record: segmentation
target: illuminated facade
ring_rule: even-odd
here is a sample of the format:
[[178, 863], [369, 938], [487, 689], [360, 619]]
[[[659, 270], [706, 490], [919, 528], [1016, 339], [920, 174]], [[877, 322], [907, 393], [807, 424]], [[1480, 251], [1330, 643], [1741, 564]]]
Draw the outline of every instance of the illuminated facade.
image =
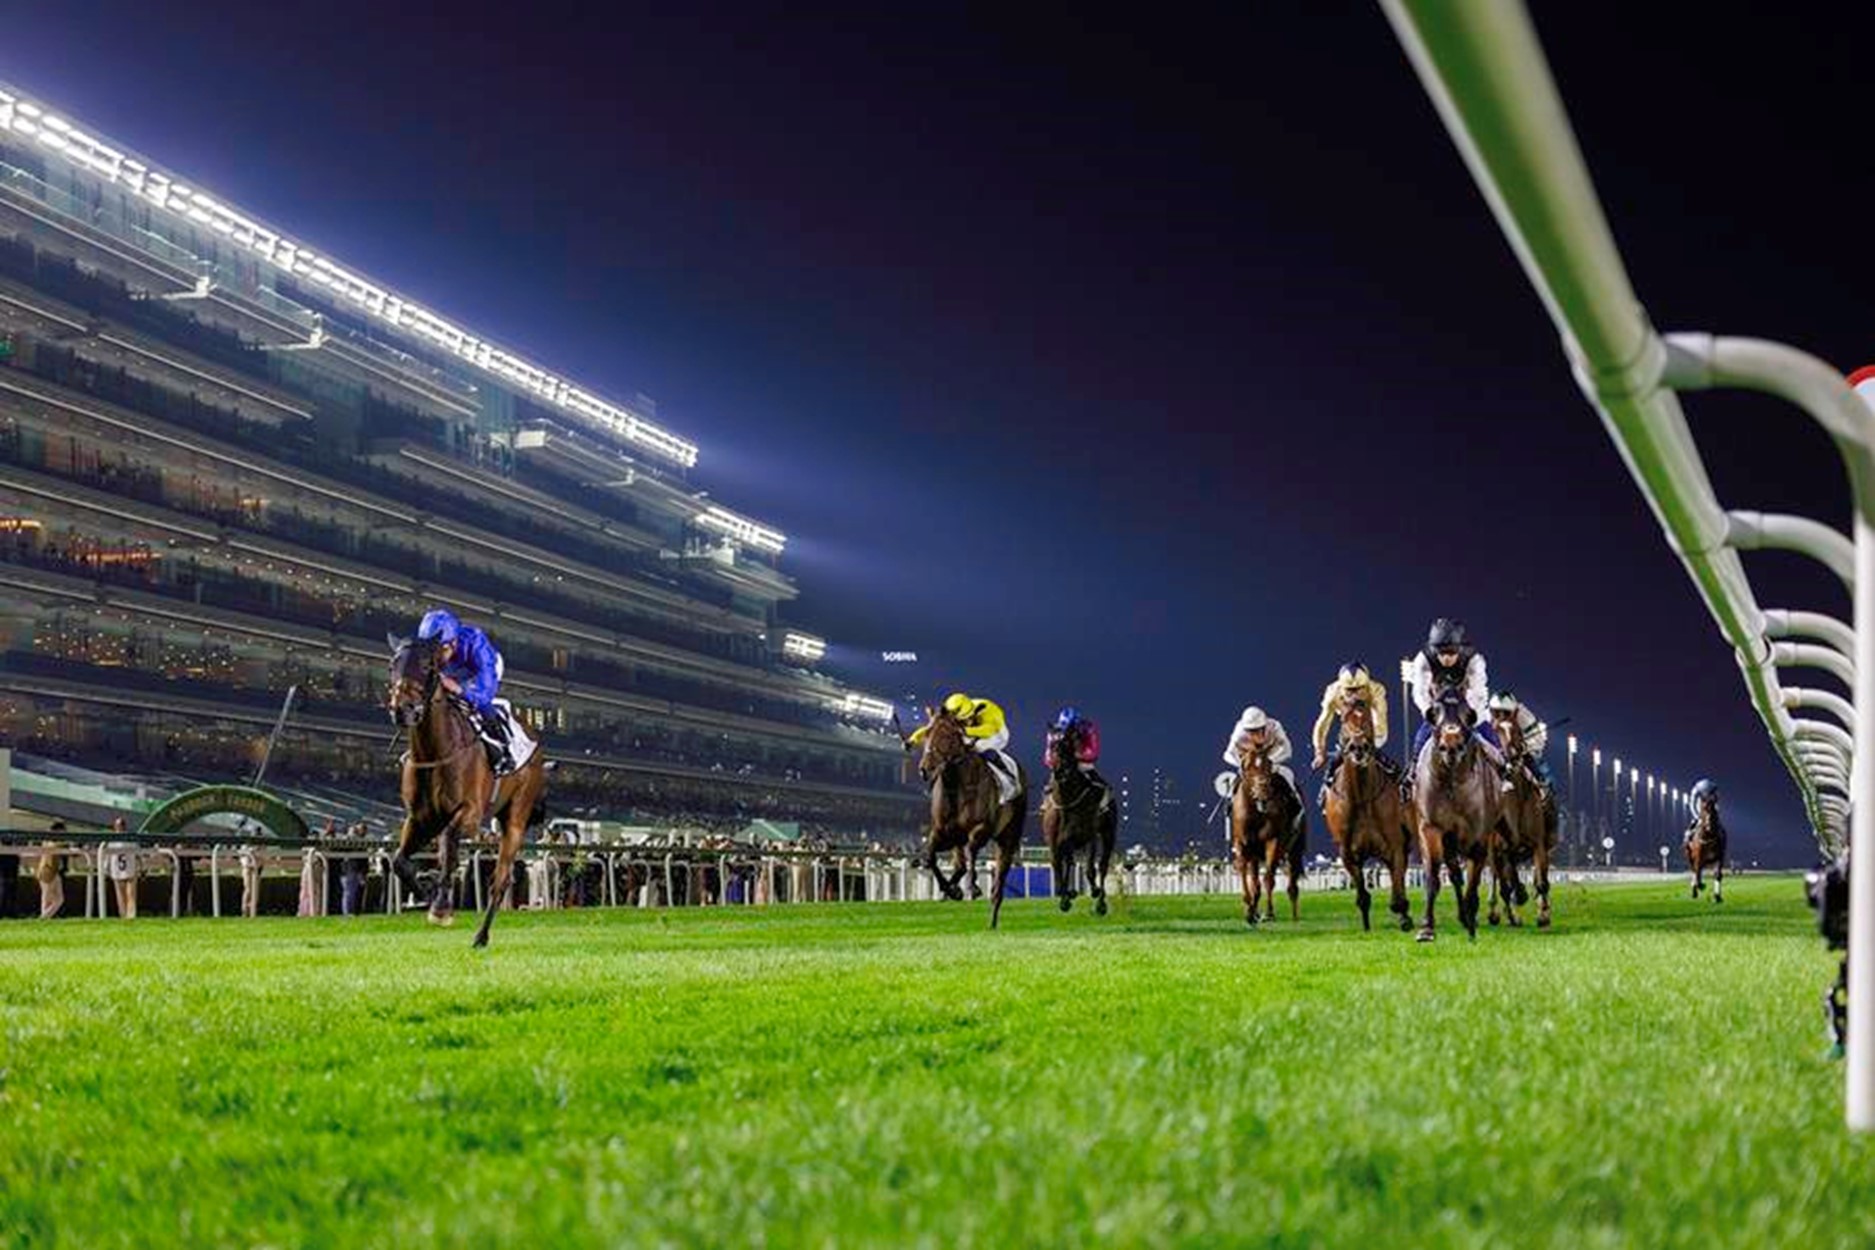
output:
[[562, 760], [557, 801], [617, 815], [768, 816], [886, 832], [915, 821], [915, 800], [900, 787], [901, 746], [885, 729], [891, 705], [811, 671], [826, 643], [783, 620], [797, 587], [777, 566], [787, 538], [688, 486], [700, 449], [657, 424], [649, 401], [613, 402], [470, 332], [0, 84], [0, 742], [99, 766], [213, 776], [245, 772], [289, 685], [305, 696], [275, 763], [334, 784], [388, 783], [387, 722], [381, 710], [386, 632], [409, 632], [422, 609], [441, 603], [489, 629], [507, 658], [506, 689]]

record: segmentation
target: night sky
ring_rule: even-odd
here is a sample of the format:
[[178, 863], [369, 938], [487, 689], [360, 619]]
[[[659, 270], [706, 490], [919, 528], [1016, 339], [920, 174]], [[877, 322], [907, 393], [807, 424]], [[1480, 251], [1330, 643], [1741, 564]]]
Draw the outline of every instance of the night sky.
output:
[[[1748, 703], [1731, 656], [1564, 365], [1554, 334], [1376, 7], [1279, 4], [1226, 13], [1144, 7], [1134, 27], [1087, 27], [1088, 14], [736, 13], [700, 6], [454, 5], [436, 18], [353, 2], [165, 5], [30, 3], [8, 7], [0, 75], [370, 274], [606, 393], [655, 395], [661, 421], [702, 445], [696, 485], [792, 536], [788, 564], [805, 588], [795, 622], [828, 636], [842, 671], [889, 694], [962, 687], [1003, 700], [1032, 759], [1046, 714], [1071, 699], [1102, 721], [1109, 773], [1163, 767], [1189, 789], [1206, 785], [1233, 717], [1255, 700], [1305, 737], [1323, 683], [1351, 656], [1389, 675], [1442, 612], [1468, 621], [1499, 683], [1607, 750], [1684, 785], [1707, 772], [1724, 786], [1737, 857], [1796, 864], [1811, 854], [1800, 806]], [[1639, 293], [1659, 326], [1781, 338], [1847, 369], [1875, 357], [1867, 252], [1875, 163], [1865, 152], [1867, 38], [1833, 6], [1783, 3], [1687, 23], [1639, 6], [1543, 5], [1539, 27]], [[1688, 408], [1724, 504], [1847, 519], [1847, 490], [1829, 444], [1796, 411], [1757, 397], [1693, 397]], [[1795, 556], [1747, 556], [1763, 606], [1849, 612], [1843, 589]], [[881, 648], [916, 649], [918, 669], [884, 671]]]

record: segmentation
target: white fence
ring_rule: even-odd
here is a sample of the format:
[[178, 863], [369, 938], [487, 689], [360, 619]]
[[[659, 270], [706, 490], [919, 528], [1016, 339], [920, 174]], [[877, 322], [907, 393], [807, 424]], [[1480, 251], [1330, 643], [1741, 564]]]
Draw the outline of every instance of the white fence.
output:
[[[1852, 1129], [1875, 1129], [1875, 850], [1870, 827], [1875, 808], [1850, 801], [1867, 784], [1866, 753], [1875, 735], [1875, 452], [1875, 410], [1835, 369], [1800, 351], [1768, 341], [1697, 334], [1662, 335], [1650, 324], [1630, 283], [1533, 29], [1520, 0], [1381, 0], [1397, 34], [1555, 325], [1579, 385], [1597, 411], [1739, 663], [1749, 697], [1798, 790], [1821, 849], [1832, 853], [1851, 841], [1863, 849], [1852, 859], [1847, 1116]], [[1785, 398], [1823, 427], [1839, 447], [1855, 498], [1850, 534], [1810, 518], [1725, 510], [1716, 498], [1676, 393], [1720, 387], [1753, 389]], [[1855, 609], [1852, 625], [1817, 612], [1760, 608], [1738, 552], [1764, 548], [1798, 551], [1818, 560], [1850, 588]], [[1841, 683], [1853, 696], [1782, 683], [1781, 671], [1814, 668]]]

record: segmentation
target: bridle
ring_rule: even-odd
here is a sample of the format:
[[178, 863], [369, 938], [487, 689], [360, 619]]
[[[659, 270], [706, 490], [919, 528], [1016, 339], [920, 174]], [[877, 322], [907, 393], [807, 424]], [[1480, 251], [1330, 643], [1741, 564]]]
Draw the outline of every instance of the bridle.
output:
[[[405, 726], [399, 718], [401, 705], [396, 698], [398, 692], [414, 682], [408, 675], [395, 677], [387, 694], [387, 707], [399, 729], [408, 738], [423, 724], [436, 697], [440, 681], [439, 667], [432, 652], [431, 660], [425, 665], [417, 706], [419, 711], [415, 719]], [[400, 759], [401, 764], [416, 771], [432, 770], [451, 764], [465, 756], [476, 747], [478, 736], [472, 731], [461, 747], [446, 755], [427, 762], [413, 762], [410, 751], [407, 747]], [[414, 647], [413, 642], [405, 642], [392, 654], [391, 665], [393, 673], [404, 663]], [[394, 734], [392, 741], [394, 745], [398, 735]]]
[[[1343, 765], [1331, 784], [1331, 790], [1340, 792], [1343, 799], [1351, 805], [1368, 803], [1379, 793], [1378, 786], [1370, 795], [1361, 783], [1366, 773], [1377, 762], [1372, 739], [1372, 712], [1364, 701], [1357, 700], [1347, 704], [1342, 713], [1340, 735]], [[1351, 765], [1355, 778], [1351, 791], [1342, 785]]]

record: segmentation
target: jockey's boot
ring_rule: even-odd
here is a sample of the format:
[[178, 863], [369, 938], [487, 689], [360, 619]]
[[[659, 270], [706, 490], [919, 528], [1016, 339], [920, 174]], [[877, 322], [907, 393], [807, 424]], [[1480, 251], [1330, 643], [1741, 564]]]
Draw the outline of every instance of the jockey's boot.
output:
[[1017, 784], [1019, 776], [1010, 758], [1001, 750], [987, 749], [980, 751], [980, 755], [994, 772], [1007, 781], [1012, 788]]
[[512, 768], [512, 758], [509, 726], [505, 717], [498, 711], [492, 710], [482, 718], [482, 738], [487, 748], [491, 770], [498, 776], [506, 775]]

